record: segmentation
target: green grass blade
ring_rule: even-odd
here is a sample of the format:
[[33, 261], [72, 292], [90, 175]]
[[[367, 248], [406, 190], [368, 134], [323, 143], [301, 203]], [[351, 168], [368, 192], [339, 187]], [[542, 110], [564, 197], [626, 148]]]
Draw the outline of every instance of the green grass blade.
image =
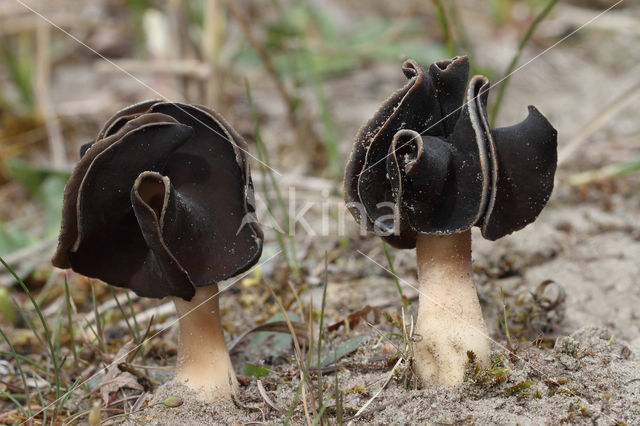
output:
[[82, 377], [78, 377], [71, 387], [66, 391], [62, 397], [57, 400], [56, 415], [57, 418], [59, 412], [65, 405], [68, 400], [76, 389], [82, 384], [83, 384], [82, 379]]
[[56, 399], [61, 393], [61, 374], [64, 362], [64, 360], [61, 362], [60, 358], [59, 358], [61, 346], [62, 324], [63, 324], [62, 317], [62, 312], [63, 306], [61, 305], [56, 316], [55, 327], [55, 331], [52, 339], [54, 346], [54, 351], [53, 355], [55, 358], [54, 365], [58, 366], [54, 371], [54, 382], [56, 390]]
[[[54, 347], [51, 334], [40, 308], [33, 296], [25, 284], [10, 266], [6, 262], [0, 255], [0, 262], [9, 272], [27, 295], [33, 306], [39, 318], [44, 330], [50, 357], [53, 364], [54, 373], [56, 378], [56, 381], [59, 380], [59, 366], [57, 362], [57, 356]], [[56, 389], [59, 390], [59, 383], [56, 383]], [[59, 394], [56, 394], [56, 398], [58, 398]], [[34, 334], [35, 332], [35, 328], [33, 328]]]
[[33, 77], [33, 70], [35, 70], [34, 49], [32, 38], [29, 34], [25, 33], [18, 37], [17, 52], [13, 52], [5, 37], [0, 38], [0, 58], [6, 69], [8, 74], [21, 98], [22, 106], [31, 111], [35, 104], [34, 100]]
[[130, 312], [130, 316], [133, 320], [134, 325], [138, 342], [142, 342], [141, 337], [141, 329], [138, 322], [137, 318], [137, 314], [133, 306], [133, 303], [130, 296], [130, 292], [128, 291], [126, 292], [128, 304]]
[[119, 301], [116, 293], [112, 286], [109, 286], [109, 289], [120, 311], [132, 337], [133, 337], [136, 345], [140, 344], [140, 336], [136, 332], [132, 326], [127, 315], [124, 310]]
[[70, 341], [70, 345], [72, 350], [74, 361], [74, 368], [77, 372], [79, 364], [77, 351], [75, 343], [75, 331], [73, 325], [72, 317], [72, 313], [69, 283], [65, 274], [64, 282], [65, 300], [67, 316], [67, 328], [69, 333]]
[[17, 358], [35, 368], [43, 372], [47, 372], [47, 369], [38, 364], [38, 363], [23, 355], [9, 351], [0, 351], [0, 355], [5, 356], [9, 356]]
[[390, 270], [394, 279], [397, 289], [403, 304], [405, 308], [408, 308], [408, 299], [404, 296], [403, 291], [401, 287], [399, 279], [395, 271], [388, 247], [388, 245], [383, 240], [383, 248], [388, 264]]
[[[4, 339], [7, 343], [10, 349], [10, 355], [14, 357], [16, 364], [18, 370], [22, 380], [26, 398], [26, 402], [28, 414], [24, 411], [23, 407], [14, 399], [12, 397], [10, 398], [17, 406], [28, 418], [32, 418], [30, 393], [27, 385], [26, 378], [25, 374], [20, 361], [22, 359], [26, 359], [26, 358], [18, 354], [8, 337], [0, 327], [0, 334]], [[9, 396], [3, 392], [5, 395]], [[30, 360], [30, 362], [34, 362]]]
[[265, 201], [269, 213], [274, 217], [274, 210], [268, 195], [268, 182], [270, 182], [272, 188], [276, 195], [279, 206], [285, 222], [284, 230], [289, 239], [288, 250], [281, 233], [276, 231], [279, 244], [285, 257], [286, 262], [293, 274], [294, 278], [298, 279], [300, 275], [295, 245], [294, 236], [290, 227], [290, 219], [287, 208], [278, 185], [273, 171], [270, 167], [270, 162], [267, 149], [262, 138], [258, 119], [248, 81], [245, 81], [246, 91], [250, 107], [255, 124], [254, 131], [257, 152], [260, 163], [260, 169], [263, 179], [263, 190], [265, 194]]
[[321, 406], [317, 416], [313, 419], [313, 421], [312, 425], [315, 426], [319, 423], [320, 423], [320, 425], [324, 424], [322, 419], [323, 419], [324, 412], [326, 409], [328, 404], [327, 403], [323, 403]]
[[4, 318], [6, 323], [10, 324], [15, 326], [18, 320], [18, 314], [17, 310], [14, 306], [13, 302], [8, 291], [4, 288], [0, 288], [0, 314]]
[[452, 36], [451, 31], [443, 2], [440, 0], [433, 0], [434, 8], [435, 6], [436, 15], [442, 31], [446, 49], [449, 56], [452, 57], [456, 56], [456, 47]]
[[[39, 386], [37, 378], [33, 375], [32, 379], [36, 388], [36, 391], [39, 397], [40, 401], [41, 407], [47, 407], [47, 402]], [[47, 411], [46, 409], [41, 411], [43, 416], [42, 421], [42, 425], [46, 424], [47, 420]], [[53, 423], [53, 419], [52, 419], [52, 425]]]
[[[327, 291], [328, 283], [328, 255], [325, 251], [325, 265], [323, 279], [323, 294], [321, 308], [319, 328], [319, 334], [317, 348], [317, 368], [318, 372], [317, 375], [318, 397], [319, 405], [325, 407], [323, 400], [323, 391], [322, 374], [321, 357], [323, 333]], [[321, 409], [319, 416], [321, 417], [323, 410]]]
[[326, 96], [319, 73], [317, 73], [314, 66], [310, 65], [309, 69], [311, 74], [311, 81], [317, 101], [320, 107], [322, 124], [325, 130], [324, 141], [329, 169], [330, 176], [334, 178], [339, 178], [343, 175], [344, 166], [339, 149], [340, 141], [336, 129], [335, 121], [331, 113], [331, 109]]
[[300, 383], [297, 388], [296, 391], [295, 395], [287, 413], [287, 417], [286, 417], [284, 422], [284, 426], [288, 426], [293, 416], [296, 405], [297, 406], [300, 396], [302, 388], [302, 387], [304, 383], [301, 379]]
[[102, 320], [98, 311], [98, 306], [95, 291], [95, 287], [93, 281], [90, 280], [91, 291], [92, 297], [92, 302], [94, 314], [96, 325], [96, 336], [98, 343], [98, 347], [103, 354], [105, 351]]
[[[26, 417], [30, 419], [32, 417], [30, 412], [28, 413], [26, 412], [24, 408], [20, 402], [15, 399], [12, 395], [7, 392], [3, 391], [0, 391], [0, 396], [1, 396], [8, 399], [13, 402], [17, 409]], [[28, 407], [30, 411], [30, 404], [28, 404]]]

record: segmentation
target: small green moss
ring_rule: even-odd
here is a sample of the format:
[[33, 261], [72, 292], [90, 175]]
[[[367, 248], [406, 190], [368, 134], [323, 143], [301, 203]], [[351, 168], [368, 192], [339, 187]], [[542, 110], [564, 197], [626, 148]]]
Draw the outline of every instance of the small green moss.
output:
[[532, 381], [524, 381], [514, 385], [507, 389], [506, 393], [505, 391], [505, 396], [510, 396], [514, 395], [519, 394], [522, 396], [526, 396], [525, 389], [526, 389], [532, 386], [535, 383]]

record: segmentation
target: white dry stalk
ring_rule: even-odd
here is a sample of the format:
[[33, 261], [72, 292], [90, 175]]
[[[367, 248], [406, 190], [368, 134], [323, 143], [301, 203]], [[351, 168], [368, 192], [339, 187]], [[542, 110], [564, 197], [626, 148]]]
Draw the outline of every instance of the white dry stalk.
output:
[[[640, 79], [634, 85], [626, 90], [603, 109], [597, 113], [593, 119], [575, 136], [570, 140], [558, 154], [558, 166], [565, 164], [574, 152], [584, 144], [590, 137], [613, 119], [619, 113], [634, 100], [640, 96]], [[635, 68], [633, 71], [638, 72]]]
[[404, 358], [400, 357], [390, 372], [380, 388], [356, 413], [353, 418], [348, 424], [348, 426], [353, 426], [353, 420], [363, 413], [366, 409], [381, 393], [386, 387], [393, 377], [395, 372], [402, 362]]

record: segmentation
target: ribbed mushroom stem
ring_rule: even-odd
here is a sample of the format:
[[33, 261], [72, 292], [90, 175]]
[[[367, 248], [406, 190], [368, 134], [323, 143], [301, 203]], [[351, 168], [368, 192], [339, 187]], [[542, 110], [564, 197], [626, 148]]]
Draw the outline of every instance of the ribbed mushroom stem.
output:
[[229, 398], [237, 392], [238, 386], [236, 377], [225, 342], [219, 316], [218, 285], [214, 284], [208, 286], [198, 287], [192, 300], [188, 302], [181, 298], [174, 298], [174, 302], [180, 322], [180, 336], [175, 378], [197, 392], [200, 398], [204, 400], [213, 400], [223, 398]]
[[467, 359], [467, 351], [474, 351], [480, 366], [487, 367], [490, 363], [490, 342], [480, 306], [472, 273], [471, 256], [471, 232], [467, 231], [449, 236], [439, 236], [419, 234], [416, 247], [419, 285], [419, 309], [416, 332], [422, 339], [414, 345], [417, 374], [425, 385], [435, 383], [452, 386], [463, 382]]

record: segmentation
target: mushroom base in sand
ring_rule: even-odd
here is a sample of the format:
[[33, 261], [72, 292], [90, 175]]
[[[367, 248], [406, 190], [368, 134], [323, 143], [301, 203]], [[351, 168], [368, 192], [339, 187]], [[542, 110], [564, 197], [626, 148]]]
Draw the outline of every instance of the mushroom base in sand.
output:
[[196, 288], [195, 295], [190, 302], [180, 298], [174, 298], [174, 302], [180, 322], [180, 337], [175, 379], [194, 390], [200, 399], [209, 401], [219, 399], [230, 399], [238, 390], [237, 379], [231, 363], [219, 317], [218, 284]]
[[467, 351], [473, 351], [480, 366], [487, 368], [490, 364], [490, 342], [480, 306], [472, 273], [471, 256], [471, 234], [469, 230], [461, 233], [445, 236], [419, 234], [417, 241], [418, 276], [420, 296], [416, 333], [422, 338], [414, 344], [414, 352], [417, 374], [424, 385], [436, 383], [450, 386], [462, 383], [467, 363]]

